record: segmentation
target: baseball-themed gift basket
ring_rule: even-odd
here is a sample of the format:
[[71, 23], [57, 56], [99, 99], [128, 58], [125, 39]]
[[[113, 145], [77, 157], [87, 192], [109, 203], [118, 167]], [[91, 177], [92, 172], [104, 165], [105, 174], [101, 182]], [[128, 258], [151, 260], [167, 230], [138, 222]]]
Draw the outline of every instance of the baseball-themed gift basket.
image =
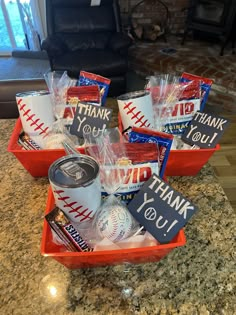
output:
[[[80, 154], [72, 147], [66, 143], [62, 143], [68, 155], [59, 159], [50, 166], [48, 175], [50, 183], [44, 223], [41, 247], [41, 254], [56, 260], [68, 268], [72, 269], [129, 263], [140, 263], [158, 261], [175, 248], [184, 245], [186, 241], [183, 228], [197, 209], [193, 204], [167, 184], [160, 176], [159, 148], [153, 143], [126, 143], [117, 127], [103, 131], [95, 136], [86, 134], [85, 154]], [[163, 189], [173, 196], [172, 206], [168, 205], [170, 198], [163, 198]], [[138, 151], [142, 147], [146, 155], [141, 156]], [[175, 211], [179, 208], [179, 213]]]
[[[46, 219], [44, 221], [41, 245], [41, 255], [54, 259], [66, 267], [72, 269], [103, 266], [130, 263], [141, 263], [158, 261], [165, 257], [170, 252], [177, 247], [184, 246], [186, 242], [186, 239], [182, 228], [168, 244], [160, 244], [156, 242], [150, 243], [150, 246], [147, 246], [139, 240], [140, 247], [124, 248], [120, 248], [112, 249], [108, 246], [106, 250], [90, 251], [87, 249], [87, 245], [85, 245], [85, 251], [79, 251], [74, 249], [73, 246], [70, 251], [62, 244], [58, 242], [55, 242], [53, 235], [53, 231]], [[45, 215], [49, 214], [55, 208], [55, 202], [51, 190], [49, 190]], [[69, 231], [76, 233], [72, 237], [77, 237], [77, 240], [81, 240], [77, 231], [71, 226]], [[65, 222], [69, 224], [69, 220]], [[142, 238], [141, 235], [138, 239]]]
[[73, 135], [69, 130], [74, 118], [75, 113], [78, 102], [91, 104], [90, 115], [89, 112], [84, 114], [80, 124], [81, 129], [90, 128], [89, 121], [94, 110], [93, 105], [101, 109], [95, 113], [103, 116], [103, 125], [106, 127], [111, 115], [111, 111], [104, 106], [109, 88], [110, 80], [106, 78], [88, 72], [82, 71], [79, 80], [73, 80], [68, 76], [66, 70], [63, 74], [53, 71], [45, 74], [44, 77], [48, 87], [48, 91], [30, 91], [16, 95], [16, 100], [19, 112], [19, 117], [16, 123], [8, 145], [8, 151], [15, 155], [15, 156], [27, 171], [34, 177], [47, 176], [50, 165], [59, 158], [65, 155], [61, 142], [70, 138], [80, 152], [85, 153], [80, 141], [81, 139]]
[[[205, 150], [216, 149], [216, 145], [228, 124], [226, 119], [202, 112], [203, 95], [201, 92], [202, 80], [191, 80], [187, 77], [178, 78], [167, 76], [162, 78], [151, 77], [145, 90], [134, 92], [118, 97], [120, 116], [119, 127], [109, 128], [113, 110], [104, 105], [110, 82], [109, 79], [82, 71], [78, 81], [71, 80], [65, 71], [62, 76], [50, 71], [44, 76], [50, 91], [34, 91], [16, 95], [20, 117], [9, 143], [8, 151], [12, 152], [33, 176], [48, 176], [50, 186], [48, 196], [42, 236], [41, 253], [56, 260], [71, 269], [128, 263], [136, 263], [158, 261], [176, 247], [184, 245], [186, 241], [183, 229], [197, 209], [191, 202], [167, 183], [164, 175], [168, 173], [168, 165], [172, 152], [187, 151], [189, 160], [197, 159], [196, 154]], [[193, 173], [186, 170], [186, 159], [180, 153], [180, 158], [174, 161], [173, 169], [181, 175], [181, 164], [186, 176]], [[195, 164], [199, 167], [199, 158]]]
[[[167, 75], [152, 76], [148, 78], [148, 82], [144, 90], [131, 92], [118, 97], [119, 115], [119, 124], [120, 130], [127, 134], [127, 136], [132, 135], [129, 139], [130, 142], [159, 142], [155, 137], [155, 132], [160, 131], [173, 135], [173, 140], [166, 166], [165, 175], [173, 176], [196, 175], [213, 154], [215, 151], [220, 149], [220, 144], [204, 146], [198, 139], [201, 135], [196, 131], [192, 133], [195, 134], [191, 142], [182, 142], [182, 136], [186, 131], [196, 112], [203, 112], [210, 90], [212, 84], [212, 80], [187, 73], [183, 73], [181, 77], [165, 74]], [[140, 131], [135, 130], [137, 127]]]

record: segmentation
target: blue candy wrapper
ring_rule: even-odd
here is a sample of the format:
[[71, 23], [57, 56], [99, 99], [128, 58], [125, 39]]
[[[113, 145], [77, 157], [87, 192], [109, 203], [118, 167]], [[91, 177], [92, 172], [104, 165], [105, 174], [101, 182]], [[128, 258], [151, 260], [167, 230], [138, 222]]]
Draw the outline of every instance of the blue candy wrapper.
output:
[[129, 132], [128, 137], [130, 143], [155, 143], [158, 145], [159, 155], [160, 170], [159, 175], [162, 178], [164, 174], [167, 162], [171, 147], [173, 139], [173, 135], [153, 130], [154, 129], [144, 128], [132, 127], [131, 131]]

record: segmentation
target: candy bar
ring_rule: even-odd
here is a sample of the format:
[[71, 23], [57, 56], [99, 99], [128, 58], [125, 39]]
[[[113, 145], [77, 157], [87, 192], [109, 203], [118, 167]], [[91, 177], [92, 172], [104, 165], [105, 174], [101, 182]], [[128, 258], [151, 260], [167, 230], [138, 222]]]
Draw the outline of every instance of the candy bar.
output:
[[24, 149], [29, 150], [39, 150], [42, 148], [34, 141], [24, 132], [23, 132], [19, 135], [18, 142], [21, 146], [23, 146]]
[[77, 229], [74, 225], [67, 217], [63, 211], [57, 207], [55, 207], [50, 213], [45, 216], [45, 218], [51, 227], [59, 237], [68, 250], [71, 251], [88, 252], [93, 251], [83, 239]]

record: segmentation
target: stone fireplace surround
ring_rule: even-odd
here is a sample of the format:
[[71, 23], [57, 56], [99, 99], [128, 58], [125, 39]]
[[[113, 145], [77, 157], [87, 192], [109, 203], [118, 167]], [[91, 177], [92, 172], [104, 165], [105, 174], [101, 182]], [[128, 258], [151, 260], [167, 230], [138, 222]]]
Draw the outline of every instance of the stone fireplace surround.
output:
[[[168, 26], [170, 33], [175, 34], [184, 33], [184, 26], [187, 14], [186, 10], [183, 10], [189, 6], [189, 0], [163, 0], [162, 2], [168, 7], [169, 13], [169, 24]], [[147, 0], [145, 6], [145, 10], [141, 13], [139, 12], [138, 18], [141, 23], [149, 23], [152, 19], [156, 19], [160, 13], [160, 6], [157, 1], [153, 0]], [[141, 0], [119, 0], [123, 22], [124, 27], [129, 23], [129, 14], [134, 6], [138, 4]]]
[[[168, 10], [167, 33], [172, 34], [183, 34], [186, 30], [186, 24], [192, 24], [191, 29], [201, 30], [203, 28], [210, 31], [210, 34], [217, 34], [221, 37], [226, 31], [226, 26], [232, 29], [232, 20], [235, 13], [235, 7], [234, 0], [209, 0], [209, 3], [206, 2], [205, 7], [206, 8], [210, 5], [214, 7], [215, 2], [215, 11], [213, 11], [214, 16], [211, 24], [206, 22], [199, 20], [190, 21], [189, 17], [195, 6], [198, 13], [198, 8], [202, 9], [201, 0], [144, 0], [140, 10], [134, 12], [134, 8], [143, 1], [137, 0], [119, 0], [121, 11], [122, 22], [125, 29], [130, 27], [133, 19], [140, 24], [145, 25], [151, 25], [153, 22], [163, 20], [163, 16], [166, 16], [165, 6]], [[223, 12], [221, 18], [221, 22], [217, 24], [215, 19], [216, 11], [222, 6]], [[207, 16], [208, 21], [210, 12], [206, 12]], [[219, 29], [222, 28], [222, 34]]]

